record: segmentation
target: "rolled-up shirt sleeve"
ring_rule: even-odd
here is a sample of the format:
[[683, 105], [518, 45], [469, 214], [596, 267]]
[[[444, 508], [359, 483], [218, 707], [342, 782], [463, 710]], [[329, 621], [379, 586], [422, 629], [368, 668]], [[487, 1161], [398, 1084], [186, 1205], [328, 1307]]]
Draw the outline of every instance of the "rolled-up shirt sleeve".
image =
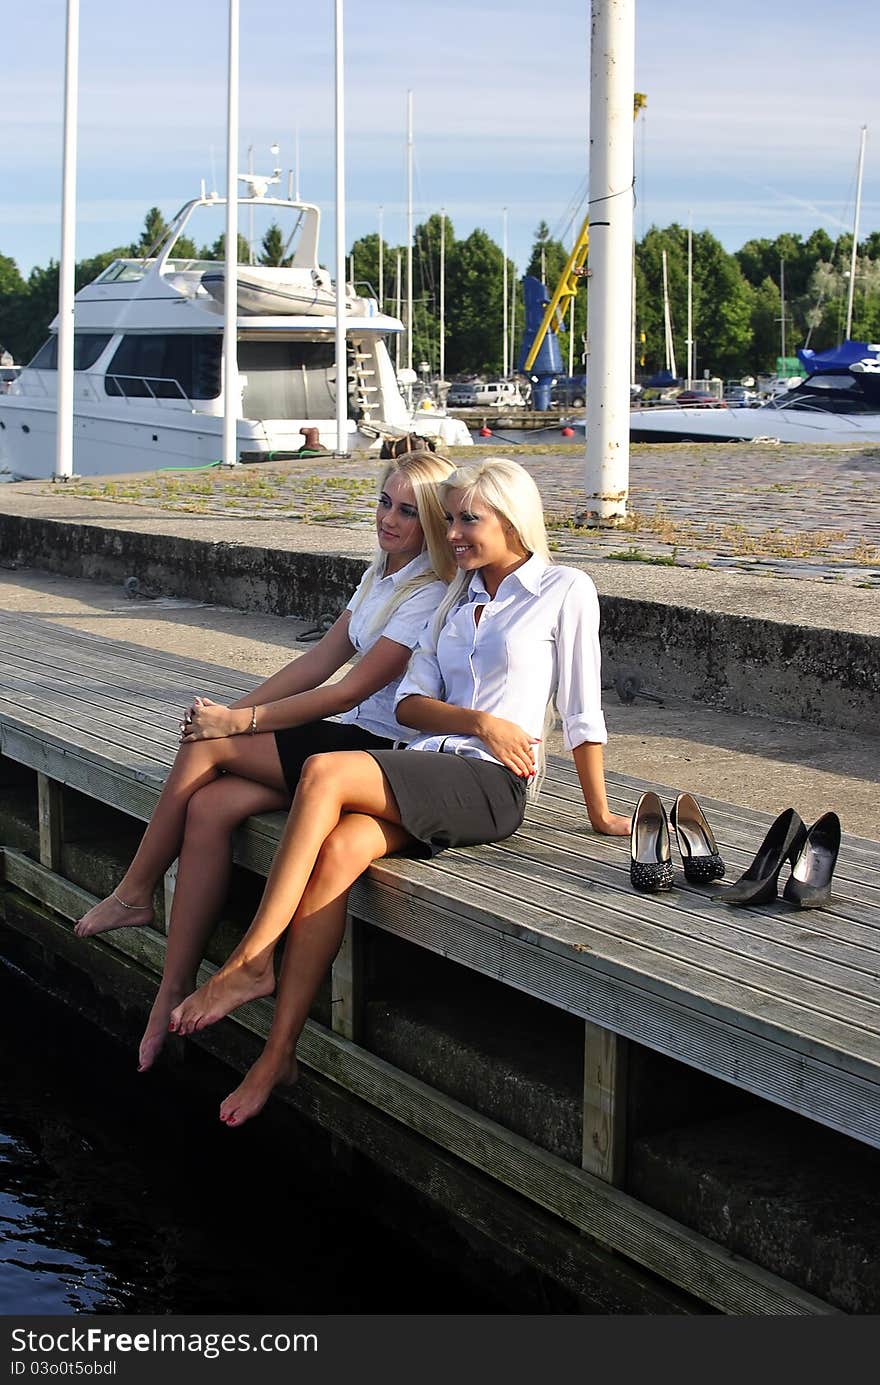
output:
[[398, 686], [395, 698], [395, 707], [405, 698], [412, 695], [417, 695], [444, 700], [445, 692], [444, 682], [437, 657], [432, 630], [429, 626], [411, 657], [406, 671]]
[[607, 743], [607, 731], [601, 704], [601, 660], [599, 640], [599, 605], [595, 586], [586, 573], [578, 571], [563, 599], [556, 628], [558, 675], [555, 703], [561, 719], [565, 746], [570, 750], [585, 742]]
[[446, 587], [444, 583], [437, 581], [422, 587], [407, 599], [396, 609], [381, 632], [383, 637], [415, 650], [420, 646], [421, 640], [433, 615], [446, 592]]

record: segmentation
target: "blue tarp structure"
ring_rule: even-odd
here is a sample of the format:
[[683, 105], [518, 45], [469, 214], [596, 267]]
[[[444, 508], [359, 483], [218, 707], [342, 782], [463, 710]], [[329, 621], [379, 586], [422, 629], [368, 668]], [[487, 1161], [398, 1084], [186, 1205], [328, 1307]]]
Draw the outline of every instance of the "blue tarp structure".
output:
[[810, 374], [822, 372], [840, 372], [848, 370], [851, 365], [864, 359], [880, 359], [880, 347], [862, 342], [847, 340], [840, 345], [818, 353], [808, 349], [798, 349], [797, 355], [806, 371]]

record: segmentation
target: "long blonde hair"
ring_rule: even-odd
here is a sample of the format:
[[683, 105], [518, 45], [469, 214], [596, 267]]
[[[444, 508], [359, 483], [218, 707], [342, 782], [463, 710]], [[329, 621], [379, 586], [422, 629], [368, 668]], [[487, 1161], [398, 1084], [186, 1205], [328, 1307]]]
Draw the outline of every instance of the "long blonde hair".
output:
[[[397, 608], [420, 588], [438, 580], [448, 583], [455, 573], [455, 564], [446, 535], [445, 513], [440, 493], [442, 485], [454, 471], [453, 463], [444, 457], [426, 450], [409, 452], [398, 458], [389, 459], [379, 479], [378, 494], [382, 493], [390, 477], [396, 473], [402, 473], [411, 485], [424, 538], [424, 547], [429, 557], [429, 567], [395, 588], [388, 601], [376, 614], [367, 636], [374, 634], [386, 625]], [[384, 575], [386, 556], [378, 547], [358, 592], [352, 615], [363, 602], [376, 581]]]
[[[440, 488], [443, 495], [452, 490], [462, 491], [465, 505], [477, 496], [512, 527], [525, 554], [536, 555], [548, 564], [552, 563], [540, 494], [532, 476], [519, 464], [507, 458], [490, 458], [460, 467], [443, 481]], [[463, 570], [455, 576], [435, 615], [432, 628], [434, 651], [445, 621], [462, 600], [473, 574]], [[538, 798], [546, 767], [546, 740], [554, 721], [555, 709], [551, 699], [547, 706], [541, 740], [535, 754], [536, 773], [529, 785], [529, 798]], [[418, 649], [412, 657], [414, 662], [419, 656]]]

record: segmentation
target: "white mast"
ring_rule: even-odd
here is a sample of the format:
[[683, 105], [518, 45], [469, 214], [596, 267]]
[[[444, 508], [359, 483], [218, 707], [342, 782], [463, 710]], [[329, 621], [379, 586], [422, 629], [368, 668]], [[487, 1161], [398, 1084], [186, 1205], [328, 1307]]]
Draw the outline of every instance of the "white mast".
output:
[[635, 42], [635, 0], [592, 0], [590, 66], [590, 200], [593, 207], [589, 249], [588, 339], [590, 343], [585, 481], [587, 522], [612, 524], [625, 517], [629, 482], [630, 391], [629, 386], [629, 300], [632, 282], [634, 142], [633, 121]]
[[335, 209], [336, 231], [336, 331], [335, 335], [337, 455], [347, 454], [348, 430], [348, 377], [346, 343], [346, 295], [345, 272], [346, 239], [345, 216], [344, 99], [344, 47], [343, 0], [335, 0]]
[[439, 376], [441, 384], [445, 379], [445, 208], [441, 208], [440, 260], [439, 271]]
[[413, 218], [413, 94], [411, 90], [407, 92], [407, 246], [406, 250], [407, 262], [407, 301], [406, 324], [406, 368], [412, 371], [413, 349], [413, 237], [414, 233]]
[[56, 457], [54, 479], [67, 480], [73, 477], [74, 366], [74, 300], [78, 81], [79, 26], [79, 0], [67, 0], [64, 111], [61, 244], [59, 274], [59, 317], [58, 340]]
[[516, 297], [517, 279], [515, 273], [511, 282], [511, 312], [510, 343], [510, 366], [509, 373], [512, 378], [514, 372], [516, 349], [515, 339], [516, 335]]
[[300, 202], [300, 138], [299, 123], [295, 123], [295, 157], [294, 161], [295, 167], [294, 196], [294, 200]]
[[222, 460], [224, 465], [238, 465], [237, 424], [241, 401], [237, 355], [238, 241], [238, 186], [239, 80], [239, 0], [229, 0], [228, 17], [228, 57], [226, 211], [224, 293], [224, 329], [223, 352], [224, 402]]
[[503, 310], [502, 339], [502, 376], [507, 377], [508, 359], [508, 278], [507, 245], [508, 209], [503, 207], [503, 248], [502, 288]]
[[636, 367], [637, 353], [636, 346], [637, 324], [637, 308], [635, 262], [635, 255], [633, 261], [632, 286], [631, 317], [631, 357], [630, 364], [632, 385], [636, 383]]
[[379, 308], [380, 312], [384, 312], [384, 251], [383, 228], [383, 216], [384, 208], [380, 203], [379, 210], [379, 235], [378, 258], [378, 286]]
[[661, 252], [663, 295], [665, 345], [665, 360], [666, 368], [673, 376], [677, 375], [671, 319], [668, 285], [668, 275], [667, 252], [664, 248]]
[[784, 258], [780, 258], [780, 287], [781, 309], [780, 323], [781, 325], [781, 356], [783, 360], [782, 370], [786, 369], [784, 362], [786, 355], [786, 323], [785, 300]]
[[848, 296], [845, 339], [849, 340], [851, 336], [857, 261], [859, 225], [860, 217], [863, 173], [867, 126], [861, 126], [860, 138], [853, 236]]
[[[400, 321], [402, 310], [402, 252], [398, 249], [396, 257], [396, 317]], [[401, 333], [397, 332], [395, 336], [395, 369], [398, 376], [401, 368], [400, 359]]]
[[[248, 209], [249, 226], [248, 233], [248, 244], [249, 248], [248, 261], [249, 265], [255, 265], [254, 244], [254, 209], [252, 203]], [[254, 171], [253, 154], [253, 144], [248, 145], [248, 173], [252, 176]], [[252, 185], [248, 185], [248, 196], [252, 198], [253, 194]]]
[[692, 390], [694, 375], [693, 329], [693, 252], [692, 213], [689, 212], [687, 263], [687, 340], [686, 344], [687, 354], [687, 388]]

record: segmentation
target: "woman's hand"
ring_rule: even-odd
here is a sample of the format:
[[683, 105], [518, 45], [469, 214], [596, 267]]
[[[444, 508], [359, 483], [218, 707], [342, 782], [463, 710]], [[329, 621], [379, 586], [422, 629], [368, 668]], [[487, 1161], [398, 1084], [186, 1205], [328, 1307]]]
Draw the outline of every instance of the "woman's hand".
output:
[[231, 708], [214, 702], [207, 698], [195, 697], [192, 705], [184, 714], [183, 720], [180, 724], [180, 739], [182, 743], [200, 740], [226, 737], [246, 732], [250, 729], [252, 708]]
[[515, 723], [483, 712], [480, 716], [477, 733], [478, 737], [502, 764], [517, 775], [528, 778], [536, 772], [533, 747], [540, 739], [531, 737]]

